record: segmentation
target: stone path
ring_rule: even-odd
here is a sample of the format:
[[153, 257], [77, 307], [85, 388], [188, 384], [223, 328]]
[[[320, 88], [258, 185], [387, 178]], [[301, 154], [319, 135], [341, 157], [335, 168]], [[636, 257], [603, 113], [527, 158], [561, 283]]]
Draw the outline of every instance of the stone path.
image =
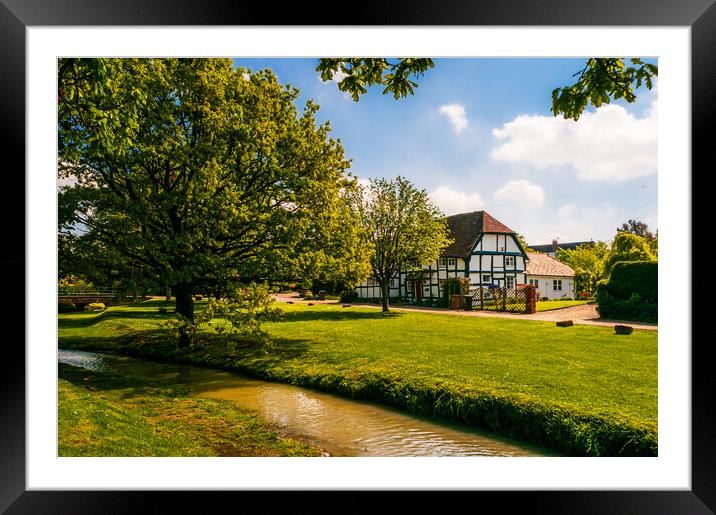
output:
[[[625, 321], [605, 320], [599, 319], [595, 304], [586, 304], [529, 314], [520, 314], [500, 312], [452, 310], [445, 308], [434, 308], [411, 306], [391, 306], [391, 310], [399, 311], [428, 312], [462, 316], [492, 317], [555, 322], [567, 320], [573, 320], [574, 324], [605, 326], [612, 327], [617, 324], [623, 324], [631, 326], [637, 329], [658, 330], [658, 325]], [[297, 293], [275, 295], [278, 302], [310, 303], [340, 305], [339, 301], [330, 300], [322, 301], [315, 300], [307, 301], [299, 297]], [[359, 307], [382, 308], [378, 304], [357, 303], [352, 305]]]

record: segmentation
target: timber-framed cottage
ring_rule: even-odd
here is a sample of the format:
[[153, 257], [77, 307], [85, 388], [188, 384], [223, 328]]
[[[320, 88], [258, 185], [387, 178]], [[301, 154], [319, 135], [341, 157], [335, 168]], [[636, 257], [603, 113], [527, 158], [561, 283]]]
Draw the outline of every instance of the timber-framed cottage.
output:
[[[391, 280], [389, 297], [415, 302], [431, 300], [436, 302], [442, 299], [445, 279], [456, 277], [469, 277], [471, 288], [487, 284], [510, 289], [527, 282], [525, 273], [527, 256], [514, 231], [483, 210], [446, 217], [453, 243], [445, 248], [437, 262], [426, 264], [413, 263], [406, 266]], [[357, 296], [362, 299], [377, 299], [381, 297], [379, 284], [375, 279], [370, 278], [356, 287]]]

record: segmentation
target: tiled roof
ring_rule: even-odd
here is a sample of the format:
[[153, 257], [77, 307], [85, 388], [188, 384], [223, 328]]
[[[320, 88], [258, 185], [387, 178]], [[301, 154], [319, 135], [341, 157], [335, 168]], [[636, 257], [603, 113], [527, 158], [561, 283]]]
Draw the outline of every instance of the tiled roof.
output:
[[529, 277], [531, 275], [544, 276], [574, 276], [574, 272], [570, 267], [546, 254], [539, 253], [527, 252], [528, 261], [526, 267], [526, 273]]
[[455, 241], [443, 251], [442, 256], [447, 257], [466, 257], [473, 248], [481, 232], [482, 233], [501, 233], [516, 234], [509, 228], [484, 211], [475, 211], [475, 212], [459, 214], [447, 217], [447, 221], [451, 232], [451, 236]]

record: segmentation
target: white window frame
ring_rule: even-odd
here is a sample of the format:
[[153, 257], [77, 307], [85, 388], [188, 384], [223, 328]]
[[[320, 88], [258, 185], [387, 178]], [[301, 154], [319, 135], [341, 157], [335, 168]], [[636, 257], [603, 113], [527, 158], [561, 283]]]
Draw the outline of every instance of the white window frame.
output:
[[447, 259], [445, 258], [440, 258], [439, 263], [439, 267], [441, 267], [445, 268], [447, 265]]
[[481, 279], [481, 283], [489, 283], [492, 281], [491, 274], [482, 274]]
[[456, 258], [452, 257], [451, 258], [447, 258], [447, 266], [456, 266], [457, 264]]
[[515, 264], [515, 257], [513, 256], [506, 256], [505, 259], [505, 266], [514, 266]]
[[506, 286], [508, 289], [512, 289], [514, 288], [514, 284], [515, 278], [511, 276], [508, 276], [505, 278], [506, 282]]
[[562, 280], [553, 280], [553, 291], [562, 291]]

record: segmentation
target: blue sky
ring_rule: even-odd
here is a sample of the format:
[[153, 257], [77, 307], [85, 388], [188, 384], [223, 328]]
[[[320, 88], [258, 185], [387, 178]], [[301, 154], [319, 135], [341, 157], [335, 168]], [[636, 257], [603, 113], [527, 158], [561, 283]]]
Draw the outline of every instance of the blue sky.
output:
[[357, 102], [338, 90], [336, 82], [322, 82], [315, 70], [317, 59], [241, 59], [236, 59], [234, 64], [254, 71], [270, 67], [282, 82], [300, 88], [299, 108], [310, 98], [320, 105], [318, 122], [330, 121], [333, 137], [340, 140], [352, 162], [351, 173], [359, 178], [407, 176], [417, 187], [428, 191], [436, 204], [447, 214], [484, 209], [536, 245], [550, 242], [554, 237], [560, 241], [611, 240], [617, 226], [631, 218], [642, 220], [654, 231], [657, 227], [657, 90], [638, 89], [636, 103], [616, 102], [588, 112], [577, 122], [553, 117], [550, 112], [551, 90], [574, 82], [573, 74], [584, 66], [584, 59], [469, 59], [465, 58], [435, 59], [435, 67], [419, 78], [415, 95], [398, 101], [375, 86]]

